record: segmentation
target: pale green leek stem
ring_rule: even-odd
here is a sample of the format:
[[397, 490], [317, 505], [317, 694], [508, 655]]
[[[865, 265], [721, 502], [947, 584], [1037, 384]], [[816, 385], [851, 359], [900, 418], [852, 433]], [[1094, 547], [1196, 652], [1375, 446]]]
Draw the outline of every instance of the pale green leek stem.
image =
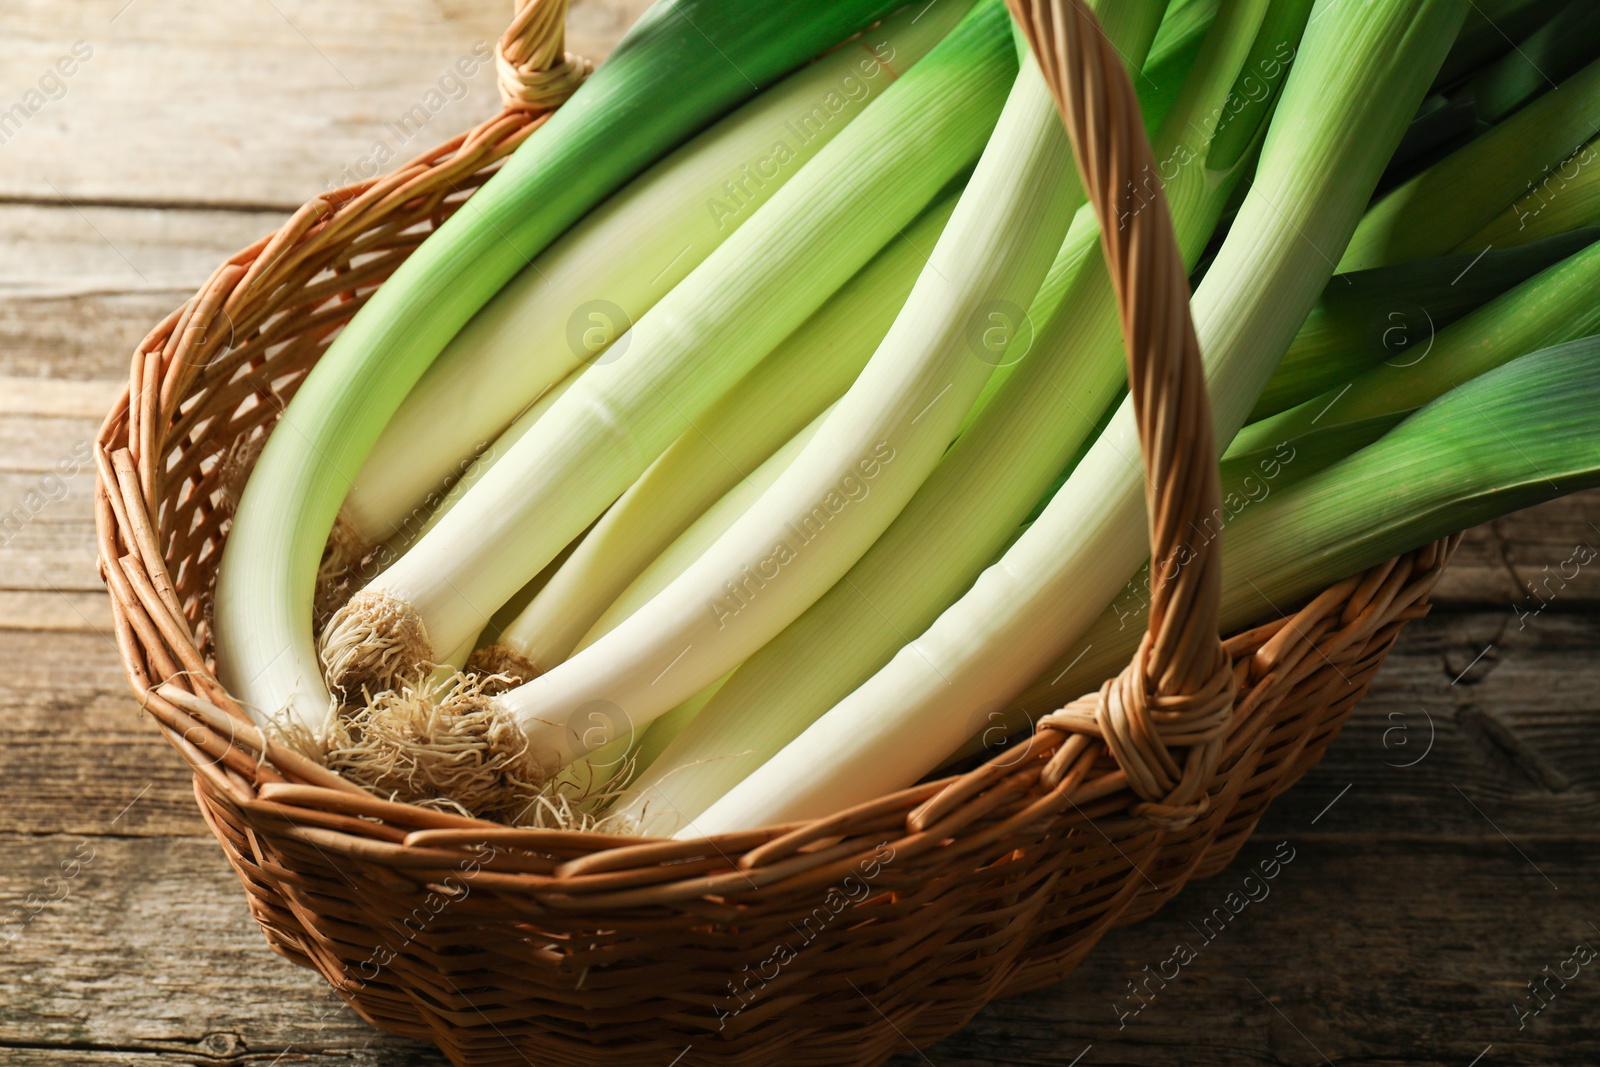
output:
[[765, 494], [815, 437], [836, 405], [830, 405], [744, 478], [739, 481], [702, 513], [635, 577], [574, 644], [574, 651], [581, 651], [608, 633], [651, 601], [720, 540], [727, 530]]

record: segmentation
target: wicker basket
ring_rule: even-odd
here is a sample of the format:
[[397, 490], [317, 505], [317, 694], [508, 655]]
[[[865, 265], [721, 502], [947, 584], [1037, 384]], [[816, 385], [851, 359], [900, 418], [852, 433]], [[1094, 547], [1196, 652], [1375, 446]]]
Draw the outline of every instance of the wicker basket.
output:
[[[503, 113], [388, 176], [312, 200], [279, 230], [232, 257], [134, 352], [129, 387], [99, 434], [97, 515], [102, 574], [110, 587], [117, 638], [134, 691], [193, 771], [197, 803], [236, 870], [271, 947], [294, 962], [318, 970], [364, 1019], [398, 1033], [437, 1042], [456, 1064], [873, 1064], [956, 1031], [989, 1000], [1058, 981], [1111, 926], [1144, 919], [1189, 880], [1218, 872], [1233, 858], [1270, 801], [1315, 763], [1362, 695], [1404, 622], [1419, 617], [1455, 542], [1438, 542], [1335, 585], [1290, 617], [1217, 641], [1217, 554], [1206, 546], [1154, 592], [1150, 634], [1123, 675], [1043, 722], [1029, 745], [963, 776], [926, 783], [814, 823], [687, 842], [520, 830], [374, 798], [262, 736], [214, 678], [206, 617], [239, 469], [333, 336], [398, 264], [481, 184], [589, 69], [562, 49], [565, 0], [530, 0], [499, 45]], [[1173, 559], [1190, 518], [1210, 513], [1218, 494], [1208, 411], [1183, 276], [1164, 203], [1158, 197], [1104, 243], [1121, 306], [1148, 478], [1153, 559]], [[1012, 0], [1057, 95], [1099, 216], [1117, 217], [1116, 196], [1151, 160], [1129, 84], [1106, 40], [1073, 0]]]

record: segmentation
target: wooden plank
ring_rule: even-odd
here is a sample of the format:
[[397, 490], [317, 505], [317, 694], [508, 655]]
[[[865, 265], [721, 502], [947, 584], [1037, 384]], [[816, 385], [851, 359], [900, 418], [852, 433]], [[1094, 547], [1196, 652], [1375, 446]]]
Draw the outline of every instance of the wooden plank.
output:
[[9, 395], [12, 405], [52, 412], [42, 416], [0, 414], [0, 628], [108, 630], [109, 611], [97, 569], [97, 547], [93, 508], [94, 472], [90, 448], [102, 415], [86, 410], [103, 402], [114, 384], [104, 380], [12, 379], [20, 387]]
[[0, 272], [8, 296], [55, 297], [84, 294], [153, 291], [183, 295], [197, 288], [223, 260], [283, 223], [286, 215], [280, 211], [166, 210], [67, 204], [35, 205], [0, 205], [0, 221], [9, 237], [0, 247]]
[[[960, 1033], [927, 1051], [927, 1062], [968, 1067], [1061, 1067], [1092, 1045], [1082, 1064], [1167, 1065], [1451, 1064], [1466, 1067], [1492, 1045], [1484, 1064], [1592, 1064], [1600, 1054], [1600, 977], [1590, 965], [1521, 1031], [1512, 1010], [1527, 1004], [1527, 983], [1567, 958], [1578, 941], [1600, 949], [1589, 879], [1600, 856], [1600, 839], [1564, 840], [1546, 867], [1559, 892], [1529, 870], [1499, 841], [1340, 841], [1298, 835], [1303, 823], [1271, 817], [1234, 867], [1208, 882], [1192, 885], [1168, 907], [1139, 926], [1112, 932], [1065, 984], [993, 1005]], [[1204, 922], [1282, 840], [1295, 854], [1270, 883], [1255, 878], [1257, 900], [1224, 923]], [[1144, 986], [1145, 967], [1171, 975], [1175, 948], [1182, 942], [1197, 953], [1172, 981]], [[909, 1054], [892, 1060], [893, 1067], [925, 1064]], [[1128, 992], [1133, 981], [1149, 1003], [1142, 1007]]]
[[[57, 201], [291, 207], [343, 181], [340, 176], [385, 152], [403, 160], [498, 110], [491, 47], [508, 23], [510, 7], [501, 0], [398, 0], [376, 9], [368, 0], [278, 0], [265, 4], [210, 4], [195, 0], [95, 0], [66, 7], [43, 0], [17, 0], [0, 13], [0, 112], [22, 103], [26, 120], [0, 131], [7, 139], [0, 157], [0, 198]], [[601, 53], [644, 6], [646, 0], [581, 0], [573, 6], [571, 49]], [[50, 73], [65, 56], [66, 78]], [[84, 140], [85, 128], [95, 132], [91, 148]]]
[[50, 513], [47, 508], [16, 529], [7, 525], [3, 547], [0, 547], [0, 588], [45, 592], [81, 592], [104, 591], [96, 565], [95, 532], [92, 522], [55, 522], [41, 521]]
[[[24, 413], [86, 416], [97, 422], [125, 382], [132, 350], [156, 323], [198, 289], [219, 263], [282, 223], [284, 211], [224, 212], [0, 204], [0, 232], [10, 235], [0, 246], [0, 381], [0, 416]], [[26, 385], [27, 378], [90, 380], [93, 384], [77, 386]], [[52, 396], [40, 390], [67, 390]]]
[[[185, 291], [139, 291], [59, 297], [8, 297], [0, 287], [0, 374], [15, 376], [48, 375], [53, 378], [125, 380], [131, 355], [142, 338], [173, 308], [181, 304], [204, 279], [202, 275]], [[212, 267], [237, 249], [238, 245], [221, 252], [211, 262]]]
[[[39, 473], [0, 470], [0, 524], [12, 508], [20, 505], [30, 511], [29, 493], [39, 494], [46, 502], [30, 512], [30, 522], [93, 524], [93, 472], [86, 469], [58, 482]], [[8, 539], [11, 528], [0, 526], [0, 552]]]
[[92, 466], [91, 445], [102, 418], [9, 415], [0, 418], [0, 469], [28, 473], [62, 472], [66, 470], [83, 471], [86, 463]]
[[125, 384], [123, 379], [73, 381], [53, 378], [0, 377], [0, 416], [27, 415], [100, 420], [119, 395]]
[[89, 632], [109, 635], [113, 632], [109, 601], [103, 591], [69, 593], [50, 591], [0, 590], [0, 629], [58, 632]]
[[[1567, 957], [1576, 941], [1596, 942], [1586, 879], [1600, 858], [1600, 838], [1567, 839], [1545, 870], [1562, 889], [1552, 890], [1491, 840], [1419, 842], [1348, 841], [1299, 835], [1299, 827], [1274, 822], [1246, 848], [1239, 863], [1210, 882], [1191, 886], [1176, 902], [1141, 925], [1112, 932], [1074, 975], [1058, 986], [992, 1005], [962, 1032], [926, 1052], [938, 1067], [1063, 1066], [1093, 1045], [1083, 1064], [1191, 1065], [1361, 1063], [1446, 1063], [1464, 1066], [1492, 1043], [1495, 1063], [1592, 1063], [1600, 1052], [1600, 978], [1587, 969], [1520, 1033], [1511, 1008], [1526, 1001], [1525, 983]], [[10, 862], [0, 867], [0, 916], [34, 892], [37, 914], [14, 932], [0, 977], [0, 1042], [7, 1062], [119, 1064], [138, 1054], [140, 1063], [166, 1065], [233, 1057], [304, 1064], [443, 1064], [435, 1052], [371, 1029], [330, 998], [320, 979], [269, 954], [249, 917], [238, 882], [210, 840], [51, 835], [0, 840]], [[1283, 840], [1293, 857], [1238, 915], [1211, 925], [1209, 942], [1196, 929]], [[1179, 941], [1199, 952], [1119, 1030], [1119, 1014], [1132, 1010], [1126, 984], [1169, 961]], [[892, 1061], [899, 1067], [926, 1062], [909, 1054]]]
[[107, 633], [25, 632], [0, 630], [0, 662], [7, 663], [7, 682], [0, 690], [0, 832], [33, 833], [202, 834], [206, 832], [194, 805], [189, 773], [131, 695], [113, 639]]
[[1579, 826], [1600, 824], [1600, 618], [1590, 612], [1557, 613], [1553, 610], [1519, 629], [1512, 613], [1440, 614], [1410, 626], [1326, 759], [1278, 804], [1296, 817], [1309, 819], [1338, 798], [1317, 826], [1325, 832], [1418, 835], [1475, 834], [1498, 827], [1508, 833], [1557, 835]]
[[[44, 905], [30, 921], [11, 927], [0, 979], [0, 1059], [12, 1063], [91, 1063], [185, 1064], [237, 1058], [255, 1062], [377, 1064], [442, 1064], [437, 1054], [375, 1031], [342, 1005], [319, 978], [270, 954], [248, 913], [238, 881], [210, 839], [52, 837], [6, 837], [0, 847], [9, 861], [0, 867], [0, 915], [9, 918], [30, 892]], [[295, 1055], [310, 1048], [316, 1060]]]
[[[1520, 511], [1470, 531], [1436, 590], [1436, 601], [1504, 605], [1509, 612], [1514, 603], [1522, 612], [1535, 611], [1541, 601], [1574, 607], [1600, 604], [1600, 490], [1590, 490]], [[1590, 564], [1581, 561], [1594, 556]]]

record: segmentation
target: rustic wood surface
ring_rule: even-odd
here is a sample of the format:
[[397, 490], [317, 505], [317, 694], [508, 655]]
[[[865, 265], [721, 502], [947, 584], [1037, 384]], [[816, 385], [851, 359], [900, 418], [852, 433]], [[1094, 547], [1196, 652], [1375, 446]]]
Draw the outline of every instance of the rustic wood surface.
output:
[[[23, 1065], [334, 1064], [437, 1065], [436, 1051], [374, 1031], [341, 1006], [319, 979], [272, 956], [247, 914], [237, 883], [195, 812], [187, 776], [127, 693], [95, 567], [86, 446], [140, 336], [226, 256], [383, 148], [398, 159], [443, 138], [497, 106], [487, 63], [412, 135], [394, 124], [439, 84], [449, 66], [501, 31], [504, 0], [286, 0], [202, 4], [192, 0], [12, 0], [0, 8], [0, 113], [20, 101], [77, 41], [90, 56], [0, 141], [0, 517], [0, 664], [0, 1063]], [[1600, 545], [1600, 493], [1535, 508], [1472, 532], [1440, 590], [1436, 615], [1412, 627], [1325, 762], [1273, 809], [1236, 864], [1137, 928], [1116, 931], [1064, 985], [990, 1007], [960, 1034], [895, 1065], [1240, 1064], [1591, 1064], [1600, 1062], [1600, 965], [1567, 963], [1579, 943], [1600, 947], [1600, 717], [1600, 566], [1587, 567], [1543, 606], [1526, 591], [1582, 545]], [[646, 0], [585, 0], [572, 6], [571, 47], [600, 56]], [[1204, 922], [1281, 841], [1295, 856], [1220, 933]], [[1182, 942], [1196, 955], [1169, 981], [1154, 980]]]

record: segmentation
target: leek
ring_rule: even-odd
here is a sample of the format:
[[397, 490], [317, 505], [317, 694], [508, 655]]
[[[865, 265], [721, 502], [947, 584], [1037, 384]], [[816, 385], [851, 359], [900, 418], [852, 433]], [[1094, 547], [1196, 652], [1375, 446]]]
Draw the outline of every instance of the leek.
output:
[[[342, 546], [345, 554], [330, 552], [319, 571], [313, 628], [318, 634], [355, 591], [399, 558], [410, 544], [429, 530], [502, 455], [553, 405], [577, 377], [576, 371], [561, 382], [543, 391], [493, 443], [479, 448], [477, 456], [459, 476], [448, 483], [443, 494], [431, 492], [413, 510], [394, 524], [395, 534], [374, 549], [363, 544]], [[476, 641], [463, 641], [464, 649], [443, 658], [435, 667], [461, 666]]]
[[[1244, 511], [1224, 529], [1221, 627], [1228, 633], [1283, 614], [1335, 582], [1430, 541], [1553, 497], [1600, 484], [1600, 437], [1593, 416], [1600, 407], [1600, 338], [1590, 337], [1520, 357], [1459, 386], [1417, 411], [1373, 444]], [[1128, 661], [1145, 627], [1143, 601], [1113, 606], [1015, 701], [1005, 718], [1006, 726], [1017, 726], [1020, 711], [1034, 718], [1093, 688]]]
[[1600, 145], [1591, 140], [1570, 157], [1532, 183], [1532, 187], [1480, 230], [1457, 246], [1461, 252], [1476, 252], [1482, 248], [1516, 246], [1538, 241], [1579, 228], [1600, 225], [1600, 154]]
[[1600, 228], [1557, 236], [1527, 247], [1451, 255], [1335, 276], [1329, 283], [1278, 366], [1250, 416], [1252, 423], [1309, 400], [1382, 362], [1407, 363], [1429, 348], [1438, 332], [1481, 305], [1587, 246], [1600, 236]]
[[1229, 455], [1271, 447], [1326, 426], [1408, 412], [1448, 389], [1524, 353], [1600, 331], [1600, 303], [1593, 296], [1600, 283], [1600, 243], [1594, 244], [1531, 278], [1439, 333], [1423, 351], [1376, 365], [1343, 385], [1243, 429], [1230, 447]]
[[1547, 22], [1521, 41], [1514, 49], [1480, 71], [1464, 86], [1459, 95], [1470, 99], [1477, 119], [1490, 123], [1499, 122], [1545, 91], [1554, 81], [1566, 78], [1594, 58], [1600, 39], [1600, 8], [1590, 0], [1572, 0]]
[[[1552, 79], [1566, 77], [1597, 56], [1595, 26], [1600, 13], [1589, 0], [1574, 0], [1510, 50], [1479, 69], [1464, 86], [1450, 90], [1450, 96], [1431, 95], [1411, 125], [1379, 186], [1387, 191], [1449, 151], [1460, 147], [1556, 85]], [[1449, 68], [1456, 53], [1470, 46], [1465, 28], [1444, 65]]]
[[1449, 88], [1485, 64], [1493, 61], [1514, 49], [1516, 40], [1525, 37], [1559, 10], [1567, 0], [1472, 0], [1461, 29], [1435, 80], [1435, 88]]
[[1493, 219], [1534, 182], [1594, 136], [1600, 126], [1596, 106], [1600, 101], [1600, 63], [1598, 59], [1472, 142], [1380, 198], [1363, 219], [1339, 263], [1339, 272], [1351, 271], [1442, 254]]
[[1149, 135], [1154, 137], [1178, 97], [1214, 23], [1220, 6], [1220, 0], [1174, 0], [1164, 14], [1139, 75], [1134, 79], [1140, 107]]
[[769, 490], [815, 437], [835, 405], [831, 405], [700, 515], [635, 577], [574, 644], [574, 650], [581, 651], [608, 633], [651, 601], [720, 540], [724, 533]]
[[[1229, 26], [1214, 32], [1219, 6], [1218, 0], [1192, 0], [1168, 9], [1135, 87], [1147, 125], [1167, 132], [1157, 155], [1158, 173], [1142, 178], [1144, 200], [1152, 186], [1172, 183], [1200, 201], [1211, 198], [1206, 184], [1195, 179], [1197, 172], [1238, 188], [1237, 159], [1210, 158], [1210, 141], [1224, 123], [1232, 121], [1241, 144], [1249, 141], [1240, 131], [1252, 131], [1270, 107], [1299, 31], [1293, 24], [1309, 0], [1275, 4], [1261, 26], [1248, 60], [1228, 67], [1229, 58], [1248, 37], [1240, 38], [1238, 28], [1259, 15], [1254, 6], [1228, 16]], [[1027, 328], [1038, 333], [1054, 318], [1065, 293], [1096, 248], [1100, 227], [1091, 204], [1079, 208], [1066, 241], [1027, 311]], [[978, 419], [1012, 374], [1020, 357], [997, 367], [963, 425], [963, 433]], [[1184, 119], [1168, 122], [1169, 111], [1183, 103]], [[1232, 85], [1215, 83], [1219, 73], [1231, 70]], [[1123, 58], [1130, 59], [1139, 52], [1119, 45]]]
[[433, 528], [464, 496], [555, 404], [576, 382], [581, 375], [581, 369], [573, 372], [538, 395], [488, 447], [481, 450], [463, 475], [435, 503], [431, 498], [427, 503], [431, 508], [419, 523], [416, 516], [409, 516], [399, 524], [396, 533], [385, 545], [390, 550], [382, 563], [385, 567], [399, 557], [407, 547]]

